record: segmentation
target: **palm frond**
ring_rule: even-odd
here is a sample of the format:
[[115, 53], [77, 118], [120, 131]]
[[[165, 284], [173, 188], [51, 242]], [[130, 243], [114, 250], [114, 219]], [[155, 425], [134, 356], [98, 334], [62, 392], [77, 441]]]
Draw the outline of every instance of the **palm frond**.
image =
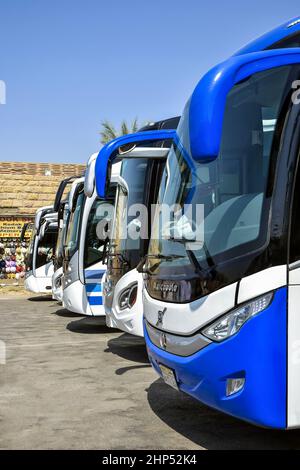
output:
[[118, 135], [115, 128], [112, 123], [107, 120], [105, 120], [101, 122], [101, 124], [102, 128], [100, 132], [101, 139], [101, 143], [105, 144], [110, 141], [116, 138]]
[[118, 137], [124, 135], [137, 132], [140, 126], [138, 122], [138, 118], [137, 117], [131, 122], [130, 126], [124, 119], [121, 123], [121, 127], [119, 133], [116, 129], [112, 123], [108, 120], [103, 120], [101, 123], [102, 128], [100, 132], [101, 140], [101, 144], [105, 144]]
[[125, 120], [123, 120], [121, 124], [121, 135], [125, 135], [130, 133], [129, 132], [128, 126]]
[[131, 128], [131, 132], [133, 133], [137, 132], [138, 128], [139, 128], [138, 124], [138, 120], [137, 117], [132, 121]]

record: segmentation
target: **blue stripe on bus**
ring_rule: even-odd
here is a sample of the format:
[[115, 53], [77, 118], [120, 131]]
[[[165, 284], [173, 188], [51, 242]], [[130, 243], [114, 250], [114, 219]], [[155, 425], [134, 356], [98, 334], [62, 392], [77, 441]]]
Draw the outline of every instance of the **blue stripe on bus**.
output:
[[105, 273], [107, 271], [103, 270], [86, 270], [85, 273], [85, 278], [88, 279], [101, 279]]
[[85, 286], [86, 288], [87, 295], [89, 293], [99, 292], [102, 292], [102, 286], [99, 282], [99, 284], [88, 284]]
[[90, 296], [89, 298], [88, 296], [88, 301], [89, 305], [94, 306], [101, 305], [103, 304], [102, 300], [102, 296]]

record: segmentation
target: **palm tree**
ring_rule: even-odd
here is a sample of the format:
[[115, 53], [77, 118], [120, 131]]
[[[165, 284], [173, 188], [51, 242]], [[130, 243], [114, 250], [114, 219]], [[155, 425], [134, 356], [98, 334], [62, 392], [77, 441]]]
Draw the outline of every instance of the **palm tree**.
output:
[[139, 127], [137, 118], [135, 118], [132, 122], [130, 126], [129, 126], [125, 120], [122, 121], [120, 130], [118, 132], [112, 123], [107, 120], [102, 121], [101, 126], [102, 126], [102, 130], [100, 131], [101, 141], [102, 144], [105, 144], [114, 139], [120, 136], [128, 134], [137, 132], [137, 131]]

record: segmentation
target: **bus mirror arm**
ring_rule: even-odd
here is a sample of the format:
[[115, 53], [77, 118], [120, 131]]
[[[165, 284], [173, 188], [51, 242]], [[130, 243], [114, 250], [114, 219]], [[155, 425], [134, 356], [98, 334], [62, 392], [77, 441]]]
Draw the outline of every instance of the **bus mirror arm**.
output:
[[144, 266], [147, 256], [143, 256], [145, 257], [142, 257], [138, 264], [136, 268], [137, 272], [142, 273], [144, 273]]
[[20, 241], [23, 242], [25, 238], [25, 234], [27, 230], [29, 224], [27, 223], [25, 223], [22, 228], [20, 236]]
[[106, 265], [107, 265], [108, 261], [108, 250], [107, 248], [109, 243], [109, 239], [107, 238], [103, 246], [102, 263]]
[[67, 247], [68, 249], [67, 245], [63, 245], [63, 258], [68, 261], [69, 261], [68, 251]]

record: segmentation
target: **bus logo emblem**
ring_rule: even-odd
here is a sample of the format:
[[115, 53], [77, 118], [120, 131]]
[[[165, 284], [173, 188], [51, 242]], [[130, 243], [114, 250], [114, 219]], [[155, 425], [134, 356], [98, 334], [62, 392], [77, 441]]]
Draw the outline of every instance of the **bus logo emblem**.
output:
[[165, 314], [167, 310], [167, 308], [165, 308], [161, 311], [158, 311], [158, 318], [156, 324], [157, 327], [163, 325], [163, 319]]

